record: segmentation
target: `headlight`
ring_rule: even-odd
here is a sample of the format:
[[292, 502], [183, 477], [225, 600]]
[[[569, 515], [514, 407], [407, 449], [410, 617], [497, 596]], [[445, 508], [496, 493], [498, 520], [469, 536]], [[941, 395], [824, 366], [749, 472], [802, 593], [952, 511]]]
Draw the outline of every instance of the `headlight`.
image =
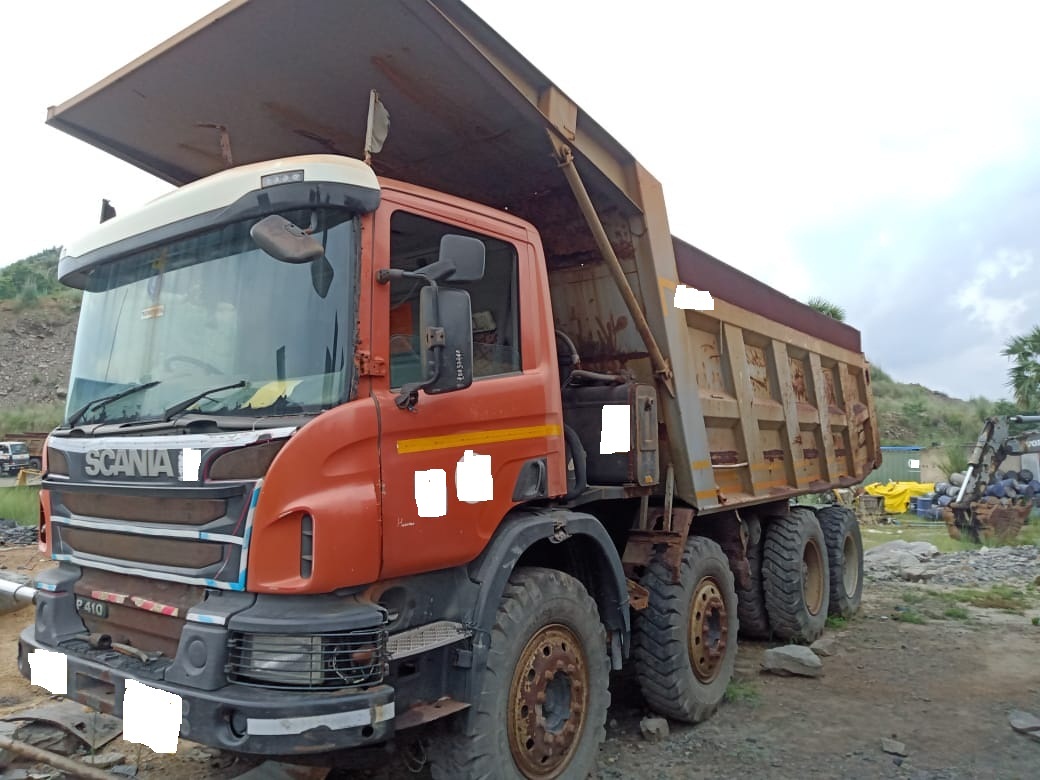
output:
[[307, 636], [260, 634], [232, 632], [229, 638], [228, 678], [232, 681], [248, 685], [277, 688], [336, 689], [381, 683], [385, 672], [387, 634], [381, 626], [366, 629]]
[[232, 667], [236, 666], [234, 656], [238, 657], [238, 675], [250, 678], [257, 683], [280, 683], [296, 686], [312, 687], [321, 685], [323, 677], [322, 643], [320, 636], [296, 636], [241, 634], [237, 649], [232, 645]]

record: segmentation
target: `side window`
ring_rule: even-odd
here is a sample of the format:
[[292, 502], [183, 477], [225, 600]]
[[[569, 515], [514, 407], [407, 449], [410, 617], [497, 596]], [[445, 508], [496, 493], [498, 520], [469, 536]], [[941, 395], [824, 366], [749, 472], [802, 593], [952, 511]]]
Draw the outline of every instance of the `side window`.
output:
[[[437, 260], [442, 235], [450, 234], [470, 236], [482, 240], [486, 251], [485, 275], [480, 281], [461, 283], [443, 282], [442, 286], [466, 290], [470, 294], [474, 329], [474, 380], [521, 370], [517, 256], [515, 247], [509, 243], [402, 211], [397, 211], [391, 216], [390, 267], [413, 271]], [[420, 283], [405, 279], [391, 282], [390, 325], [390, 384], [395, 388], [414, 381], [421, 381], [420, 342], [418, 329]]]

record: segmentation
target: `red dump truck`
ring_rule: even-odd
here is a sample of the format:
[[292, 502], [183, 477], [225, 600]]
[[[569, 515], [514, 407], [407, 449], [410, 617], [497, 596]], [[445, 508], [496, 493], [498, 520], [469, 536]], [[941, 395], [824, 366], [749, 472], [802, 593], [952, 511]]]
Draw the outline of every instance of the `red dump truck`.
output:
[[632, 665], [650, 708], [691, 723], [712, 715], [732, 675], [739, 634], [809, 641], [821, 634], [827, 614], [855, 612], [862, 589], [862, 548], [855, 518], [845, 509], [798, 506], [795, 498], [858, 483], [881, 462], [870, 375], [858, 334], [671, 236], [659, 182], [556, 86], [457, 0], [316, 0], [287, 7], [273, 0], [236, 0], [49, 113], [48, 123], [178, 186], [135, 213], [111, 217], [64, 250], [61, 281], [84, 291], [65, 420], [49, 437], [41, 499], [41, 546], [57, 563], [36, 581], [36, 622], [20, 636], [19, 667], [29, 677], [31, 655], [44, 649], [66, 658], [69, 697], [120, 716], [129, 681], [179, 697], [182, 738], [240, 753], [303, 756], [423, 738], [436, 777], [585, 777], [605, 735], [610, 670]]

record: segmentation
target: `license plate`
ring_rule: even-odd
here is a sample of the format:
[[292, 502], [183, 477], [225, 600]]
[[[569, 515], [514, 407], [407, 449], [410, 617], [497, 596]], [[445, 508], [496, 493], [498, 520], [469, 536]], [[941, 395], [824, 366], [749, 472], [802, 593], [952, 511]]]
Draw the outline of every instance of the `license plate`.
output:
[[108, 604], [104, 602], [76, 596], [76, 609], [81, 614], [93, 617], [104, 618], [108, 618]]

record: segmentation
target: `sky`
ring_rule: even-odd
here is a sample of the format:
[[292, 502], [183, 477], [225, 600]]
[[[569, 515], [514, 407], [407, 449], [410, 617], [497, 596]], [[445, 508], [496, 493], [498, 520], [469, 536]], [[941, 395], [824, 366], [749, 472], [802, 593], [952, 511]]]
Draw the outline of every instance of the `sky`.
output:
[[[877, 2], [857, 5], [828, 2], [740, 3], [666, 0], [576, 2], [468, 0], [469, 5], [641, 161], [664, 187], [672, 233], [801, 301], [818, 295], [845, 308], [848, 322], [861, 331], [867, 358], [900, 381], [915, 382], [957, 397], [1006, 397], [1007, 360], [999, 354], [1005, 340], [1040, 323], [1040, 230], [1040, 80], [1036, 76], [1036, 34], [1040, 5], [1024, 2]], [[170, 186], [44, 124], [47, 106], [60, 104], [220, 5], [213, 0], [166, 2], [38, 0], [5, 8], [6, 42], [0, 53], [5, 78], [4, 137], [13, 143], [4, 159], [3, 213], [14, 222], [0, 250], [0, 265], [69, 241], [97, 224], [102, 197], [110, 199], [121, 214], [169, 190]]]

